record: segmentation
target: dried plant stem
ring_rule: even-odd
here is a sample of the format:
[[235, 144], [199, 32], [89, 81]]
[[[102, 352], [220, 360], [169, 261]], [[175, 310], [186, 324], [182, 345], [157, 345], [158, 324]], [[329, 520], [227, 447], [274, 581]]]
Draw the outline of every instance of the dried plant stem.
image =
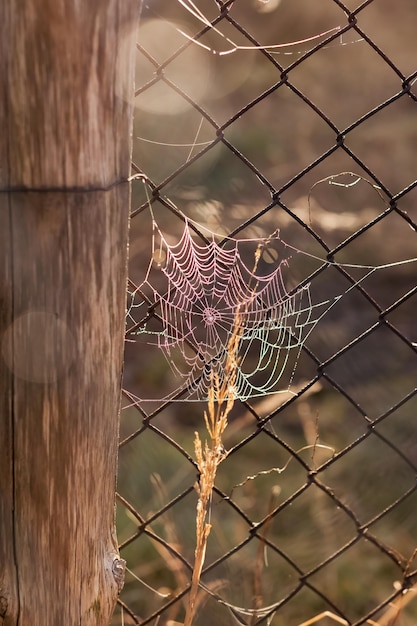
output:
[[[222, 437], [228, 423], [228, 417], [234, 405], [236, 395], [235, 386], [239, 363], [238, 353], [243, 331], [244, 312], [239, 305], [235, 313], [233, 328], [227, 344], [226, 359], [224, 369], [221, 376], [215, 370], [211, 372], [211, 382], [208, 392], [208, 407], [204, 414], [204, 419], [209, 439], [209, 444], [206, 440], [203, 445], [198, 433], [195, 433], [194, 445], [197, 465], [199, 470], [199, 480], [195, 486], [198, 496], [198, 500], [196, 512], [196, 543], [194, 564], [191, 585], [184, 626], [192, 626], [196, 610], [198, 593], [211, 525], [207, 520], [218, 467], [227, 454], [223, 446]], [[259, 245], [255, 253], [253, 275], [257, 270], [263, 247]], [[256, 292], [256, 285], [252, 285], [254, 297]]]
[[242, 333], [242, 317], [238, 307], [235, 317], [233, 330], [228, 342], [225, 369], [221, 379], [217, 371], [211, 371], [211, 382], [208, 393], [208, 407], [204, 414], [205, 425], [209, 436], [209, 442], [205, 441], [203, 445], [198, 433], [195, 433], [194, 445], [197, 465], [199, 470], [199, 480], [195, 486], [198, 496], [198, 500], [196, 512], [196, 538], [195, 557], [189, 599], [185, 617], [184, 626], [192, 626], [196, 608], [197, 597], [202, 569], [204, 564], [208, 539], [212, 525], [207, 520], [218, 467], [227, 455], [223, 447], [222, 436], [227, 426], [229, 415], [233, 407], [235, 399], [235, 385], [238, 362], [237, 354]]

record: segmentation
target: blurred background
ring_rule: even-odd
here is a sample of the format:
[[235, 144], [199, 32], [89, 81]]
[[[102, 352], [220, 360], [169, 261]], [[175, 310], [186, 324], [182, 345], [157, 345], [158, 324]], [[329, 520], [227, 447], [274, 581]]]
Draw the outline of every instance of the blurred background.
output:
[[[149, 317], [157, 329], [160, 312], [137, 289], [146, 277], [152, 255], [152, 214], [171, 246], [181, 240], [185, 216], [196, 224], [195, 242], [205, 246], [208, 228], [221, 246], [228, 235], [240, 240], [266, 238], [276, 231], [291, 250], [287, 289], [309, 282], [314, 315], [318, 322], [306, 336], [295, 367], [273, 394], [236, 402], [223, 443], [229, 454], [220, 467], [211, 509], [211, 532], [195, 625], [250, 624], [294, 625], [317, 623], [417, 624], [417, 601], [413, 600], [416, 567], [417, 531], [416, 325], [417, 191], [416, 27], [417, 9], [414, 0], [344, 0], [237, 0], [233, 1], [150, 0], [142, 2], [138, 36], [133, 157], [132, 207], [127, 328], [117, 512], [118, 536], [129, 571], [112, 624], [170, 624], [183, 622], [195, 543], [196, 472], [193, 443], [195, 429], [204, 438], [203, 402], [141, 402], [145, 398], [163, 398], [180, 384], [162, 351], [139, 330]], [[280, 260], [278, 252], [265, 262], [263, 272], [272, 271]]]

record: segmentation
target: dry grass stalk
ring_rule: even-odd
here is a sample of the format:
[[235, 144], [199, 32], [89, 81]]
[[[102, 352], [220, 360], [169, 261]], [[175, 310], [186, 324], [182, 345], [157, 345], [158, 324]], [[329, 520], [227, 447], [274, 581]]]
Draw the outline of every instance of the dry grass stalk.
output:
[[227, 345], [227, 355], [223, 374], [221, 379], [218, 372], [212, 370], [211, 377], [211, 382], [208, 393], [208, 404], [207, 409], [204, 413], [204, 418], [209, 440], [202, 443], [199, 434], [195, 433], [194, 445], [197, 465], [200, 473], [199, 480], [195, 487], [198, 494], [198, 500], [196, 512], [196, 538], [195, 557], [189, 599], [185, 617], [184, 626], [192, 626], [195, 613], [197, 596], [202, 572], [211, 525], [207, 520], [218, 467], [227, 454], [223, 447], [222, 436], [228, 424], [228, 417], [233, 407], [235, 399], [235, 386], [238, 363], [238, 353], [239, 345], [242, 334], [242, 317], [238, 306], [235, 317], [233, 329]]
[[[211, 371], [211, 382], [208, 394], [208, 409], [204, 413], [205, 424], [210, 439], [203, 444], [197, 432], [195, 434], [194, 444], [196, 460], [200, 475], [199, 480], [195, 487], [198, 494], [198, 500], [196, 512], [196, 543], [194, 564], [188, 604], [185, 617], [184, 626], [192, 626], [197, 604], [197, 597], [211, 526], [207, 519], [218, 467], [227, 455], [223, 445], [222, 437], [228, 423], [228, 417], [234, 405], [236, 394], [235, 386], [239, 362], [238, 352], [243, 330], [243, 323], [244, 315], [239, 304], [236, 310], [233, 328], [227, 344], [226, 361], [221, 377], [217, 371]], [[254, 266], [251, 273], [255, 275], [262, 252], [267, 243], [258, 245], [254, 258]], [[257, 284], [250, 286], [254, 298], [256, 293]]]

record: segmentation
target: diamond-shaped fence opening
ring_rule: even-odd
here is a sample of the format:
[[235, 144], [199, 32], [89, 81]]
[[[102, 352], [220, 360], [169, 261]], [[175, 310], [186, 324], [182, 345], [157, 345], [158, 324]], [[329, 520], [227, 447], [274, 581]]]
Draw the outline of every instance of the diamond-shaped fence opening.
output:
[[[137, 48], [130, 267], [117, 517], [122, 557], [127, 560], [126, 580], [112, 624], [168, 625], [259, 624], [306, 626], [313, 624], [416, 624], [416, 550], [417, 447], [415, 374], [417, 370], [416, 301], [416, 45], [413, 0], [326, 0], [322, 2], [275, 0], [151, 1], [142, 3]], [[210, 528], [190, 622], [189, 610], [196, 547], [196, 515], [204, 477], [197, 456], [195, 430], [204, 443], [212, 388], [215, 400], [229, 393], [228, 424], [221, 436], [216, 479], [204, 511]]]

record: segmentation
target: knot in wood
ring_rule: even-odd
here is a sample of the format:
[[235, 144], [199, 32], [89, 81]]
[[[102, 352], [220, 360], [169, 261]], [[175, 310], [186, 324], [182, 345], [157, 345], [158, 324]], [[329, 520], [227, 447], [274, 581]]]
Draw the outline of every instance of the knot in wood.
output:
[[124, 585], [125, 572], [126, 562], [124, 559], [115, 558], [112, 565], [112, 570], [113, 576], [117, 584], [119, 593], [120, 593]]
[[0, 617], [3, 618], [7, 615], [6, 614], [8, 606], [8, 601], [6, 597], [2, 596], [0, 596]]

